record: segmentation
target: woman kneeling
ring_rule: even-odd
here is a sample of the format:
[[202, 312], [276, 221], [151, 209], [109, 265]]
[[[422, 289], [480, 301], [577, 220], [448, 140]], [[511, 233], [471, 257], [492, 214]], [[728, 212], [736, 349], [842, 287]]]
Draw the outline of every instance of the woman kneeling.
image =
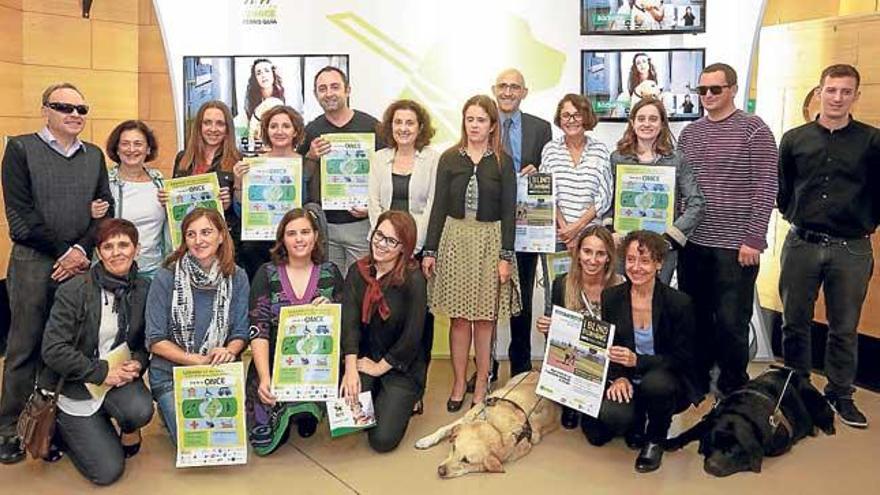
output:
[[647, 231], [635, 231], [626, 236], [621, 245], [628, 282], [605, 290], [602, 295], [602, 318], [616, 326], [613, 345], [610, 350], [607, 392], [598, 419], [584, 416], [580, 425], [591, 445], [603, 445], [616, 436], [625, 435], [629, 446], [641, 449], [635, 463], [636, 471], [648, 473], [660, 467], [663, 453], [661, 443], [665, 440], [673, 415], [682, 412], [691, 404], [699, 404], [700, 398], [694, 386], [693, 354], [694, 320], [692, 305], [688, 296], [664, 284], [657, 279], [668, 246], [660, 235]]
[[152, 400], [142, 378], [148, 363], [144, 337], [144, 311], [149, 282], [137, 276], [138, 231], [131, 222], [121, 219], [110, 219], [102, 222], [97, 229], [96, 242], [99, 261], [87, 272], [62, 285], [58, 290], [44, 333], [42, 355], [45, 365], [40, 377], [40, 386], [46, 390], [55, 390], [60, 379], [64, 381], [58, 401], [57, 426], [64, 449], [78, 470], [94, 484], [109, 485], [123, 475], [125, 459], [136, 454], [140, 447], [140, 430], [153, 416]]
[[370, 446], [379, 453], [394, 450], [403, 438], [414, 406], [421, 396], [426, 376], [426, 361], [422, 343], [427, 294], [425, 280], [412, 255], [416, 241], [416, 225], [409, 213], [391, 210], [380, 215], [371, 237], [371, 253], [350, 267], [343, 290], [342, 329], [342, 349], [345, 365], [342, 387], [343, 396], [351, 402], [357, 401], [361, 390], [372, 392], [377, 423], [368, 433]]

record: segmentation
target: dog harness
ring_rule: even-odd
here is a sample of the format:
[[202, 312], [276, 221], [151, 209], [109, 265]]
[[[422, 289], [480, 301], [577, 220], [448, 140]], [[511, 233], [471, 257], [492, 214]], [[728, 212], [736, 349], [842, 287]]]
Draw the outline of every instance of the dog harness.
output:
[[503, 396], [497, 397], [488, 397], [484, 403], [482, 408], [478, 414], [485, 419], [485, 415], [487, 407], [494, 407], [498, 402], [502, 401], [513, 405], [515, 409], [521, 412], [524, 418], [524, 422], [520, 430], [515, 436], [515, 444], [519, 444], [522, 440], [531, 438], [533, 431], [530, 421], [530, 417], [539, 404], [545, 399], [541, 396], [529, 412], [527, 412], [517, 403], [507, 398], [507, 395], [519, 386], [531, 372], [526, 374], [509, 390]]
[[[789, 439], [794, 438], [794, 429], [791, 423], [782, 411], [781, 404], [791, 380], [794, 370], [789, 369], [787, 377], [781, 393], [777, 401], [775, 402], [775, 406], [768, 418], [768, 423], [773, 429], [773, 435], [782, 427]], [[747, 388], [742, 388], [731, 393], [726, 399], [732, 396], [745, 394], [759, 397], [773, 405], [774, 401], [772, 397], [758, 390]]]

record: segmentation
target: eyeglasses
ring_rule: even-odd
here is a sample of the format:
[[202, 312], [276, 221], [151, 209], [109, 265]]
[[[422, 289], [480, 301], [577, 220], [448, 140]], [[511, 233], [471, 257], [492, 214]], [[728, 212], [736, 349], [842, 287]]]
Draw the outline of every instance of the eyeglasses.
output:
[[58, 102], [49, 102], [44, 105], [51, 109], [64, 114], [72, 114], [75, 110], [79, 115], [83, 116], [87, 115], [89, 111], [89, 107], [86, 105], [76, 105]]
[[713, 95], [720, 95], [723, 91], [723, 89], [731, 87], [731, 85], [714, 85], [710, 86], [697, 86], [695, 89], [697, 93], [701, 96], [705, 96], [707, 93], [711, 93]]
[[387, 248], [393, 249], [397, 248], [401, 243], [401, 241], [392, 237], [384, 235], [380, 230], [375, 230], [372, 236], [372, 241], [375, 245], [379, 246], [384, 244]]
[[560, 116], [560, 120], [563, 122], [578, 121], [582, 121], [583, 117], [582, 113], [562, 113]]
[[508, 92], [506, 91], [515, 92], [519, 92], [524, 88], [518, 84], [503, 83], [499, 83], [501, 84], [496, 84], [496, 88], [501, 92]]

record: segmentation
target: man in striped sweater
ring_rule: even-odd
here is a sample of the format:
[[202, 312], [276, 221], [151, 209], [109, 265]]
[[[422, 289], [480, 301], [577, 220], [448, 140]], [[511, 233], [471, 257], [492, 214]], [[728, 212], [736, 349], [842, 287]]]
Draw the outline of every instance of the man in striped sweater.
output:
[[706, 197], [707, 208], [704, 220], [695, 230], [681, 254], [679, 269], [680, 288], [693, 298], [698, 328], [696, 348], [704, 392], [708, 390], [710, 369], [717, 363], [720, 371], [716, 390], [722, 395], [728, 394], [748, 381], [747, 366], [749, 358], [748, 334], [761, 252], [767, 247], [766, 235], [769, 218], [774, 205], [777, 182], [777, 148], [771, 131], [760, 118], [737, 109], [733, 101], [738, 88], [736, 71], [726, 63], [708, 65], [702, 72], [696, 89], [707, 115], [683, 129], [679, 139], [679, 147], [693, 168], [700, 188]]

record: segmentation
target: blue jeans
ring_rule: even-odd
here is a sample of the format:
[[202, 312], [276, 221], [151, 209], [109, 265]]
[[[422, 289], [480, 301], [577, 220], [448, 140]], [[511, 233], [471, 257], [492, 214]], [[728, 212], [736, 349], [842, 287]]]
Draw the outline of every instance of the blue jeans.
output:
[[158, 370], [151, 370], [149, 374], [150, 387], [153, 397], [157, 404], [157, 408], [165, 426], [170, 436], [172, 443], [176, 446], [177, 433], [175, 400], [173, 390], [173, 381], [166, 371]]
[[823, 243], [811, 243], [801, 239], [792, 229], [786, 237], [781, 256], [781, 269], [779, 289], [783, 304], [783, 353], [786, 365], [808, 377], [812, 366], [811, 330], [814, 308], [820, 286], [824, 289], [828, 326], [824, 368], [828, 381], [824, 393], [840, 397], [850, 397], [854, 391], [853, 384], [857, 368], [857, 327], [873, 268], [872, 246], [869, 238]]

